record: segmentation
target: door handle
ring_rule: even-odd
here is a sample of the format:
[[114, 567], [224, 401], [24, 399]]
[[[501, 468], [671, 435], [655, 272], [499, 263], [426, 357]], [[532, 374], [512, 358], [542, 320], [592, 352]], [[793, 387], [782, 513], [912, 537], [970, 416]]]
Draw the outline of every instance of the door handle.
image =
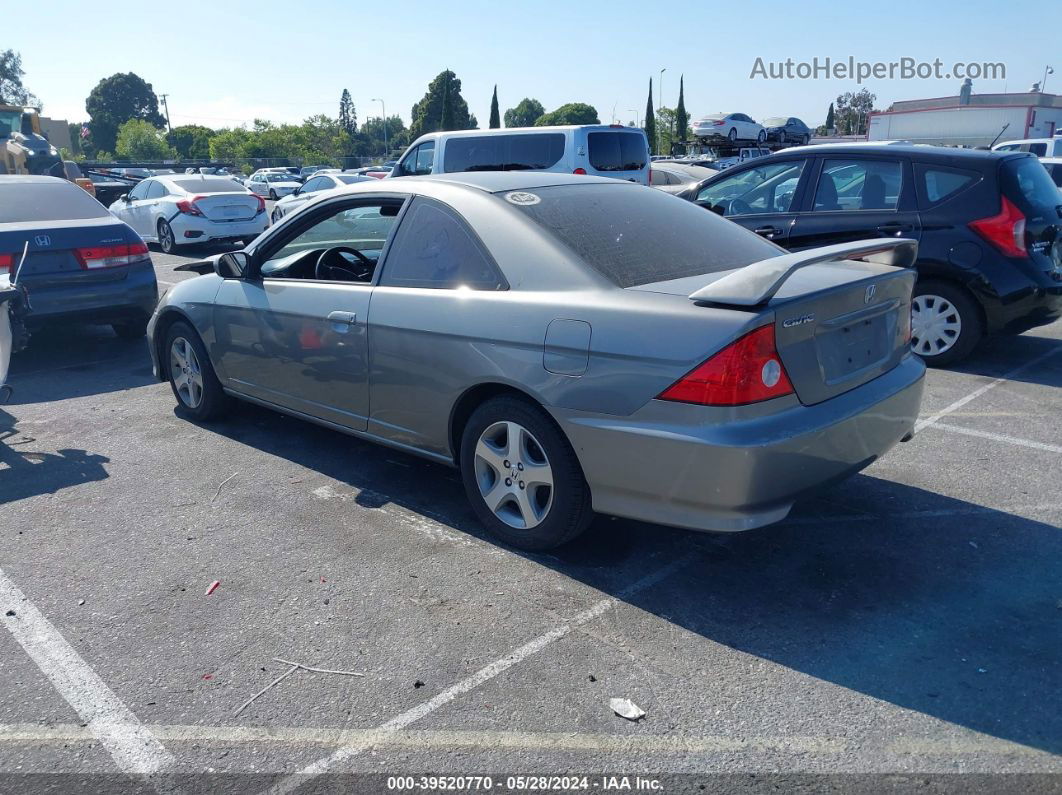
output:
[[336, 324], [354, 325], [356, 322], [356, 313], [343, 311], [333, 311], [328, 314], [327, 319], [330, 322]]
[[773, 226], [764, 226], [764, 227], [755, 228], [754, 232], [760, 235], [769, 237], [782, 231]]
[[912, 225], [895, 222], [893, 223], [888, 223], [877, 227], [877, 232], [888, 235], [898, 235], [904, 232], [908, 232], [912, 230]]

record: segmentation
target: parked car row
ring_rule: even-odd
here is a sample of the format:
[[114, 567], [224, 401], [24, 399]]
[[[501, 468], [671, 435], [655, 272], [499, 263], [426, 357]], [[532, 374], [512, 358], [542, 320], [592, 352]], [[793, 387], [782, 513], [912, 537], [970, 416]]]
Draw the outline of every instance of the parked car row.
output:
[[731, 145], [735, 145], [740, 141], [754, 141], [760, 144], [770, 141], [782, 144], [799, 144], [806, 145], [810, 142], [813, 132], [803, 121], [795, 117], [769, 117], [761, 125], [745, 113], [717, 113], [704, 116], [692, 123], [693, 136], [706, 142], [727, 142]]

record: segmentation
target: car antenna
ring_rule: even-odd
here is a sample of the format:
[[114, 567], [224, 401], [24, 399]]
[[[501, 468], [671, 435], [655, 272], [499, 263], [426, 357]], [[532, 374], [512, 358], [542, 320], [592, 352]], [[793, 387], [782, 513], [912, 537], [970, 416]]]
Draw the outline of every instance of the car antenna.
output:
[[15, 271], [13, 279], [11, 280], [11, 284], [13, 285], [17, 284], [21, 269], [27, 256], [29, 242], [28, 239], [25, 243], [21, 258], [18, 266]]
[[990, 149], [994, 146], [1005, 131], [1009, 128], [1010, 124], [1008, 121], [1003, 126], [1000, 131], [990, 144], [988, 148]]

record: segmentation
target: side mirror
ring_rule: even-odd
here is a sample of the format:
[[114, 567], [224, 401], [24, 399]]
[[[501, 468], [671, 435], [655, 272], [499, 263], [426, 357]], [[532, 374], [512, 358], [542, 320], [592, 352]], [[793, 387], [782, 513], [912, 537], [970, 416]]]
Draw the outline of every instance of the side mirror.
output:
[[128, 193], [124, 194], [123, 194], [118, 198], [121, 200], [126, 203], [129, 203], [131, 200]]
[[295, 189], [294, 188], [293, 195], [298, 195], [302, 192], [302, 188], [300, 187]]
[[231, 278], [235, 279], [244, 278], [248, 271], [250, 260], [249, 256], [243, 251], [236, 251], [223, 254], [215, 260], [214, 270], [217, 275], [227, 279]]

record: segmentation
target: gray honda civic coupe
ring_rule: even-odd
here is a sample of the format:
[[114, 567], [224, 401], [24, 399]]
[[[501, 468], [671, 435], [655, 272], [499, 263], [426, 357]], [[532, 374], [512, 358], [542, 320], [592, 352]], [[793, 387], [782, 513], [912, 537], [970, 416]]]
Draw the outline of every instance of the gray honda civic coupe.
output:
[[922, 398], [924, 365], [909, 349], [915, 241], [878, 239], [791, 253], [721, 217], [665, 193], [618, 180], [547, 173], [493, 172], [413, 177], [358, 184], [317, 198], [239, 251], [181, 267], [203, 274], [174, 286], [161, 300], [149, 327], [156, 376], [169, 382], [184, 416], [203, 422], [219, 416], [236, 397], [458, 468], [475, 512], [489, 530], [514, 547], [532, 550], [550, 549], [579, 535], [596, 512], [703, 531], [742, 531], [782, 520], [800, 496], [859, 471], [912, 434]]

